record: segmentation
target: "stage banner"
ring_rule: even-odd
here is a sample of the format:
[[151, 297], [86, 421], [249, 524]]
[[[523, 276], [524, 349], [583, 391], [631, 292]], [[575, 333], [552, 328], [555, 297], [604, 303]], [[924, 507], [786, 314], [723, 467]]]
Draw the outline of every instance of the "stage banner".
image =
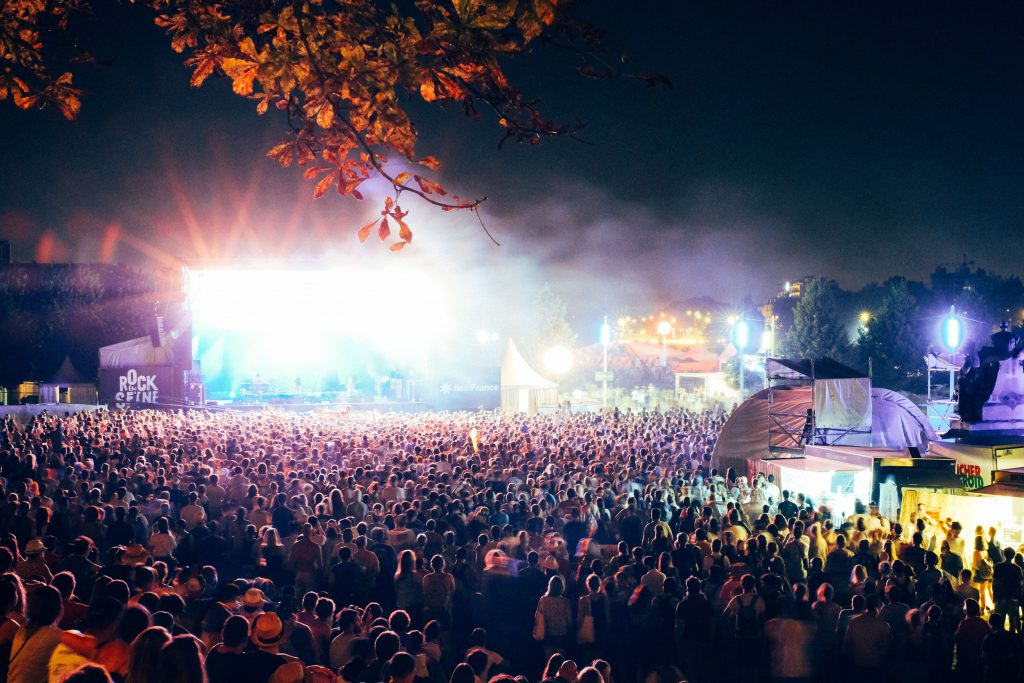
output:
[[137, 366], [128, 368], [100, 368], [99, 373], [99, 401], [114, 409], [154, 407], [166, 403], [174, 394], [172, 389], [173, 371], [169, 366]]
[[817, 428], [838, 429], [855, 429], [870, 430], [872, 425], [871, 394], [871, 378], [844, 378], [819, 380], [814, 381], [814, 398], [815, 424]]
[[424, 400], [432, 409], [454, 411], [495, 410], [501, 406], [500, 379], [500, 367], [484, 367], [470, 369], [433, 378], [427, 384]]

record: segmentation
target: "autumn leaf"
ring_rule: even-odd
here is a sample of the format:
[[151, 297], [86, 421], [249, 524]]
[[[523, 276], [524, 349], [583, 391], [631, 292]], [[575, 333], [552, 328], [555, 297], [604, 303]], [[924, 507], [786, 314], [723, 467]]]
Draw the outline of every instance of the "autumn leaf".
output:
[[400, 251], [409, 243], [404, 241], [402, 242], [397, 242], [391, 245], [389, 248], [390, 251]]
[[399, 219], [397, 219], [400, 228], [399, 231], [399, 235], [400, 239], [406, 242], [410, 242], [413, 236], [411, 230], [405, 222]]
[[428, 156], [419, 160], [419, 164], [423, 166], [427, 167], [435, 171], [439, 169], [441, 165], [440, 161], [434, 156]]
[[318, 112], [316, 118], [317, 123], [320, 127], [325, 129], [330, 128], [333, 123], [335, 113], [333, 107], [329, 102], [325, 102]]
[[371, 221], [362, 227], [358, 232], [358, 238], [360, 242], [365, 242], [373, 228], [377, 223], [379, 219], [375, 218], [375, 219]]
[[266, 156], [276, 160], [284, 167], [290, 166], [293, 160], [293, 155], [294, 145], [290, 142], [286, 142], [276, 145], [267, 152]]
[[390, 228], [387, 217], [386, 217], [381, 220], [380, 226], [378, 230], [378, 235], [381, 241], [385, 240], [389, 237], [391, 233]]
[[311, 167], [306, 169], [303, 175], [305, 179], [309, 180], [324, 172], [332, 169], [332, 167]]
[[216, 60], [208, 56], [204, 56], [194, 61], [195, 68], [190, 80], [191, 87], [200, 87], [213, 72], [216, 66]]
[[320, 198], [327, 192], [333, 182], [335, 177], [335, 173], [331, 173], [324, 176], [316, 185], [313, 194], [314, 198]]
[[258, 74], [259, 65], [257, 63], [247, 60], [232, 58], [223, 59], [222, 67], [225, 72], [233, 81], [232, 88], [235, 93], [241, 95], [250, 95], [253, 90], [253, 84], [255, 79]]

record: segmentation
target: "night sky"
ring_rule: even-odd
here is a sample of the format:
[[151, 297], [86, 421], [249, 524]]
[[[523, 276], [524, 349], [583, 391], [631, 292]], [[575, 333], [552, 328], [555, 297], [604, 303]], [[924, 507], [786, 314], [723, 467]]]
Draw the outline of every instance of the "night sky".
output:
[[[219, 262], [245, 257], [350, 262], [404, 259], [426, 269], [460, 268], [551, 280], [571, 302], [593, 309], [636, 304], [636, 299], [712, 295], [724, 301], [766, 297], [783, 281], [807, 274], [828, 274], [850, 288], [898, 274], [919, 278], [966, 253], [980, 265], [1005, 274], [1020, 273], [1024, 210], [1024, 78], [1024, 7], [1020, 3], [848, 2], [683, 2], [674, 0], [579, 2], [582, 13], [628, 47], [633, 69], [664, 73], [675, 89], [647, 88], [635, 81], [596, 82], [578, 77], [565, 54], [538, 54], [509, 68], [523, 90], [541, 97], [551, 118], [587, 120], [583, 144], [563, 139], [496, 150], [500, 135], [492, 120], [475, 124], [460, 113], [412, 105], [421, 136], [418, 152], [442, 158], [445, 186], [463, 196], [489, 196], [482, 214], [503, 246], [490, 245], [472, 216], [436, 212], [417, 202], [407, 203], [416, 237], [411, 249], [393, 256], [378, 244], [358, 245], [353, 233], [379, 206], [372, 190], [364, 203], [334, 196], [313, 202], [312, 184], [262, 156], [284, 134], [284, 119], [257, 116], [252, 104], [232, 94], [225, 79], [191, 90], [186, 70], [144, 10], [105, 3], [85, 38], [96, 54], [117, 58], [112, 67], [81, 67], [78, 78], [88, 90], [78, 122], [67, 123], [55, 111], [20, 113], [8, 102], [0, 105], [0, 235], [13, 241], [16, 259]], [[498, 276], [479, 285], [501, 290]]]

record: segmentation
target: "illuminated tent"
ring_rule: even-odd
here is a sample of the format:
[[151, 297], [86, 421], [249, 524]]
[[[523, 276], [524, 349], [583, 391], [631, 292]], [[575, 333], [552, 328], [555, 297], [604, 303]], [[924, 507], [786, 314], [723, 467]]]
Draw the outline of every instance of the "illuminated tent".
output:
[[[739, 473], [747, 473], [748, 463], [775, 456], [782, 449], [798, 450], [796, 441], [804, 431], [807, 411], [812, 407], [812, 388], [808, 386], [783, 386], [759, 391], [735, 409], [723, 426], [713, 452], [713, 461], [718, 468], [734, 467]], [[887, 389], [871, 388], [871, 404], [870, 436], [851, 432], [846, 439], [840, 438], [833, 445], [851, 445], [902, 449], [913, 446], [925, 450], [929, 442], [936, 441], [938, 437], [919, 408], [903, 395]]]
[[502, 357], [500, 375], [502, 412], [535, 414], [540, 406], [557, 404], [557, 384], [544, 378], [531, 367], [522, 356], [510, 337]]
[[97, 401], [97, 390], [96, 383], [88, 381], [77, 371], [69, 357], [65, 356], [60, 368], [49, 380], [40, 384], [39, 402], [45, 404], [53, 404], [58, 403], [94, 405]]

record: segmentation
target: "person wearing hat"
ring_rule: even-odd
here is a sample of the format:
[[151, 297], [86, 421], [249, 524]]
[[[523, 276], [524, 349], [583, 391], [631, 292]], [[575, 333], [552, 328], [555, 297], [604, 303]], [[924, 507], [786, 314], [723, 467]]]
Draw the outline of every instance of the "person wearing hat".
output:
[[266, 597], [262, 590], [255, 588], [250, 588], [243, 594], [242, 603], [243, 615], [252, 625], [257, 618], [263, 614], [266, 601]]
[[131, 567], [135, 567], [146, 564], [150, 557], [149, 552], [140, 544], [136, 543], [128, 546], [121, 555], [120, 562], [123, 566]]
[[52, 579], [52, 573], [44, 559], [45, 547], [41, 539], [36, 538], [29, 541], [25, 547], [25, 558], [17, 562], [15, 572], [24, 582], [34, 578], [48, 584]]
[[279, 667], [292, 662], [301, 664], [297, 658], [281, 653], [280, 648], [287, 638], [285, 625], [277, 614], [272, 612], [266, 612], [257, 616], [253, 622], [249, 636], [250, 640], [257, 649], [248, 653], [249, 660], [246, 669], [249, 675], [247, 683], [267, 683]]

